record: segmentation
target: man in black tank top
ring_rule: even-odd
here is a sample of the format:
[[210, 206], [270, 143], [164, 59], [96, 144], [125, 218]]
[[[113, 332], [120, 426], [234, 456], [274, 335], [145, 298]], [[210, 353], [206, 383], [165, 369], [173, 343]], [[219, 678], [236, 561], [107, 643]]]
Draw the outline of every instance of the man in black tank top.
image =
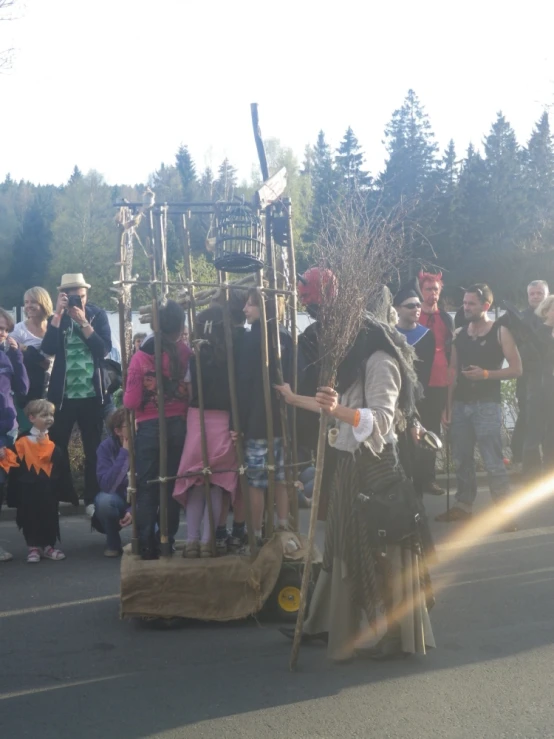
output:
[[[443, 419], [444, 426], [450, 426], [453, 456], [456, 464], [457, 489], [455, 506], [445, 513], [437, 516], [436, 520], [445, 522], [466, 520], [471, 517], [473, 504], [477, 493], [477, 484], [474, 453], [477, 442], [487, 474], [492, 498], [496, 503], [510, 493], [509, 479], [503, 461], [501, 434], [501, 380], [520, 377], [522, 370], [521, 359], [513, 337], [508, 329], [489, 319], [488, 314], [493, 302], [492, 292], [486, 284], [477, 284], [467, 289], [463, 299], [464, 316], [468, 324], [457, 330], [454, 339], [450, 365], [452, 382], [449, 388], [448, 400]], [[507, 529], [516, 530], [511, 523]], [[503, 369], [504, 359], [509, 365]]]

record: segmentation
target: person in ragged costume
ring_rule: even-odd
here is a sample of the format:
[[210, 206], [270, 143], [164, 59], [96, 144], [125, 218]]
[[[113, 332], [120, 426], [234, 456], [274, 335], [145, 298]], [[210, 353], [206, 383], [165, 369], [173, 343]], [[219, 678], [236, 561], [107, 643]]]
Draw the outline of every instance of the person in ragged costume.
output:
[[[327, 643], [329, 656], [336, 661], [348, 659], [358, 653], [376, 660], [392, 658], [410, 653], [423, 653], [435, 644], [428, 611], [432, 601], [429, 579], [419, 538], [414, 534], [400, 544], [387, 547], [386, 556], [372, 547], [365, 519], [356, 510], [358, 495], [374, 484], [384, 484], [404, 477], [396, 455], [396, 427], [405, 428], [407, 418], [414, 414], [417, 395], [417, 380], [413, 367], [413, 352], [389, 323], [390, 312], [388, 300], [378, 299], [372, 313], [366, 313], [363, 326], [337, 373], [338, 393], [328, 388], [320, 388], [315, 397], [295, 395], [287, 384], [278, 388], [288, 403], [315, 413], [325, 412], [335, 419], [336, 426], [329, 438], [337, 454], [328, 512], [323, 562], [302, 634], [303, 643]], [[283, 628], [282, 633], [292, 639], [295, 630]], [[412, 491], [413, 504], [418, 504]]]

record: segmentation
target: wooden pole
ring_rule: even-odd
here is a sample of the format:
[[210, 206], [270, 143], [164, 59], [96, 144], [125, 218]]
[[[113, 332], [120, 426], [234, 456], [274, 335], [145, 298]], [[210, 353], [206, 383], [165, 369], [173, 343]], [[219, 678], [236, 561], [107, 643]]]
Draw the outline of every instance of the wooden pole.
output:
[[254, 530], [249, 487], [246, 473], [243, 443], [241, 432], [240, 419], [236, 382], [236, 371], [234, 358], [233, 337], [229, 307], [229, 297], [228, 290], [226, 286], [223, 291], [224, 305], [223, 314], [230, 394], [232, 425], [238, 436], [236, 447], [236, 451], [239, 468], [239, 480], [241, 493], [244, 500], [250, 556], [253, 560], [257, 553], [257, 544]]
[[150, 265], [151, 273], [152, 328], [154, 333], [155, 367], [157, 391], [159, 430], [159, 511], [160, 545], [161, 555], [167, 557], [171, 556], [171, 546], [169, 541], [168, 528], [167, 445], [167, 429], [165, 415], [165, 403], [163, 377], [162, 338], [159, 323], [159, 312], [157, 282], [156, 247], [155, 238], [155, 227], [152, 210], [149, 211], [149, 226], [151, 245]]
[[[291, 387], [294, 393], [297, 393], [298, 375], [298, 336], [297, 313], [296, 276], [296, 270], [292, 222], [292, 207], [290, 199], [286, 199], [285, 204], [288, 221], [288, 231], [287, 246], [290, 276], [290, 289], [289, 302], [291, 321], [292, 353], [292, 368]], [[293, 529], [298, 533], [299, 527], [298, 492], [295, 484], [298, 479], [298, 447], [297, 424], [297, 412], [295, 406], [290, 406], [289, 410], [290, 416], [290, 425], [292, 433], [292, 467], [293, 487], [291, 499], [291, 516]]]
[[[210, 544], [213, 558], [216, 556], [216, 545], [215, 526], [211, 494], [211, 474], [209, 470], [209, 454], [205, 423], [205, 407], [201, 361], [201, 349], [198, 342], [193, 343], [196, 360], [196, 371], [198, 394], [200, 428], [203, 469], [204, 491], [210, 526]], [[188, 227], [188, 218], [186, 213], [183, 217], [184, 236], [184, 268], [188, 278], [192, 281], [192, 263], [190, 245], [190, 231]], [[191, 288], [189, 314], [189, 333], [196, 324], [196, 317], [194, 288]]]
[[[268, 260], [268, 276], [269, 286], [272, 291], [267, 299], [269, 333], [273, 350], [272, 356], [277, 384], [282, 385], [284, 381], [280, 340], [280, 330], [278, 304], [279, 298], [279, 291], [277, 287], [276, 266], [276, 257], [274, 249], [274, 241], [272, 235], [272, 207], [268, 206], [266, 210], [266, 252]], [[289, 510], [292, 510], [292, 500], [297, 497], [293, 482], [293, 472], [289, 465], [291, 459], [290, 448], [290, 439], [287, 409], [284, 399], [280, 395], [279, 402], [279, 407], [281, 426], [281, 433], [285, 466], [285, 476], [287, 493], [289, 500]]]
[[167, 205], [165, 205], [160, 209], [158, 223], [159, 221], [159, 233], [160, 255], [160, 268], [162, 283], [162, 296], [164, 300], [167, 299], [169, 289], [168, 284], [169, 280], [168, 276], [167, 257]]
[[[268, 486], [266, 506], [266, 538], [270, 538], [273, 534], [274, 505], [275, 501], [275, 465], [272, 398], [272, 393], [275, 392], [270, 383], [269, 362], [267, 317], [264, 295], [260, 290], [259, 294], [260, 312], [261, 346], [262, 362], [262, 375], [266, 418], [268, 453]], [[258, 282], [260, 288], [263, 283], [263, 276], [261, 270], [258, 274]]]
[[201, 346], [195, 341], [194, 346], [195, 355], [196, 359], [199, 412], [201, 439], [201, 447], [204, 471], [203, 469], [204, 490], [210, 526], [210, 545], [213, 557], [216, 557], [216, 547], [215, 526], [211, 494], [211, 473], [209, 470], [209, 455], [205, 424], [205, 419], [204, 410], [205, 410], [201, 361]]
[[[127, 495], [127, 502], [131, 505], [132, 525], [131, 550], [134, 555], [140, 554], [137, 513], [136, 490], [137, 492], [135, 453], [135, 422], [134, 413], [125, 408], [125, 415], [129, 438], [129, 479]], [[121, 350], [122, 384], [124, 391], [126, 386], [129, 360], [132, 343], [132, 326], [130, 322], [131, 310], [131, 287], [121, 285], [118, 299], [120, 340]], [[132, 232], [127, 232], [125, 226], [129, 213], [127, 208], [120, 210], [119, 246], [120, 279], [123, 280], [131, 277], [133, 255], [132, 250]]]
[[326, 414], [321, 413], [320, 417], [317, 450], [316, 467], [312, 499], [306, 557], [303, 570], [299, 609], [296, 622], [295, 631], [289, 666], [291, 671], [295, 670], [299, 654], [310, 581], [314, 551], [314, 547], [318, 516], [325, 452], [326, 446], [328, 418]]

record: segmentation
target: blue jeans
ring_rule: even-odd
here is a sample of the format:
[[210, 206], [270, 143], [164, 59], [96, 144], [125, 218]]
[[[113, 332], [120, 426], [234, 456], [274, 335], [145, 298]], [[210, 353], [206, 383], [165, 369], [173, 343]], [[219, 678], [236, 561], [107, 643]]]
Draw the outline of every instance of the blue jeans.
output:
[[121, 549], [121, 541], [119, 532], [121, 528], [119, 522], [125, 515], [127, 508], [127, 504], [123, 497], [117, 494], [100, 492], [96, 496], [94, 501], [95, 509], [95, 514], [102, 526], [106, 535], [106, 543], [107, 549], [117, 551]]
[[501, 405], [493, 402], [485, 402], [465, 403], [455, 400], [452, 411], [451, 434], [453, 456], [456, 466], [457, 488], [456, 500], [460, 508], [470, 511], [477, 494], [477, 484], [474, 451], [476, 442], [479, 449], [483, 463], [488, 474], [488, 482], [492, 498], [496, 502], [508, 495], [510, 491], [509, 479], [503, 460], [501, 434]]
[[[137, 523], [141, 550], [155, 550], [157, 546], [155, 533], [159, 510], [160, 496], [160, 486], [155, 484], [147, 485], [148, 481], [159, 477], [160, 448], [159, 443], [159, 420], [153, 419], [139, 423], [135, 439], [135, 448], [137, 483]], [[177, 476], [186, 434], [186, 422], [182, 417], [175, 416], [166, 418], [167, 440], [167, 477]], [[178, 529], [181, 506], [172, 496], [175, 482], [170, 480], [167, 484], [168, 504], [168, 531], [169, 539], [172, 544]]]

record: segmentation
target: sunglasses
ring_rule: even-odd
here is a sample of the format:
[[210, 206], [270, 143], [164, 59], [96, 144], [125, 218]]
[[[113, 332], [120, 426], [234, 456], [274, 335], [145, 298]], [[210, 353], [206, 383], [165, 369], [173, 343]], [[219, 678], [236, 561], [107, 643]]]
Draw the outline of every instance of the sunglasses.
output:
[[410, 310], [422, 307], [420, 303], [407, 303], [409, 304], [404, 304], [399, 307], [405, 308]]

